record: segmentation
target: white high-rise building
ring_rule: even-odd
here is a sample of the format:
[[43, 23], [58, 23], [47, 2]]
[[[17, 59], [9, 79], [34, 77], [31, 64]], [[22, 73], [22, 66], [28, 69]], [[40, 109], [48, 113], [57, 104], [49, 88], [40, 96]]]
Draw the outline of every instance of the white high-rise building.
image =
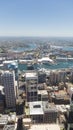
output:
[[6, 107], [15, 107], [16, 105], [16, 94], [15, 81], [15, 75], [13, 71], [5, 71], [2, 75], [4, 88], [5, 90], [5, 95]]
[[38, 81], [38, 77], [37, 72], [33, 72], [35, 71], [31, 72], [26, 72], [25, 76], [26, 82], [26, 94], [27, 98], [26, 96], [28, 102], [29, 101], [37, 101], [38, 100], [38, 96], [37, 92], [38, 88], [37, 89]]

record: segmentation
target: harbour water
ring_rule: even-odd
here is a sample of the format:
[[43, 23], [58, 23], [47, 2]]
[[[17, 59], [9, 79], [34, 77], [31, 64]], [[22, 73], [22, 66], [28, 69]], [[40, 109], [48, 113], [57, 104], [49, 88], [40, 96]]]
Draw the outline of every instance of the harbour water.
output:
[[[56, 69], [62, 69], [69, 68], [73, 68], [73, 61], [59, 61], [55, 64], [35, 64], [34, 67], [36, 69], [40, 69], [41, 68], [53, 70]], [[19, 65], [19, 69], [20, 71], [27, 70], [27, 65], [25, 64], [19, 64], [18, 67]]]
[[73, 46], [51, 46], [51, 48], [60, 50], [67, 51], [73, 51]]
[[[41, 68], [53, 70], [56, 69], [62, 69], [69, 68], [73, 68], [73, 60], [66, 60], [68, 61], [64, 60], [65, 61], [60, 60], [62, 61], [56, 61], [56, 63], [54, 64], [35, 64], [34, 67], [36, 69], [40, 69]], [[69, 46], [65, 46], [63, 47], [61, 46], [53, 46], [56, 47], [57, 50], [57, 47], [58, 47], [59, 50], [60, 48], [61, 47], [62, 50], [65, 51], [72, 52], [73, 51], [73, 47]], [[19, 64], [19, 70], [24, 71], [22, 70], [27, 70], [27, 65], [25, 64]], [[34, 46], [33, 46], [34, 48], [36, 47]], [[54, 47], [54, 49], [55, 49], [55, 48]]]
[[16, 52], [20, 52], [29, 51], [27, 50], [31, 51], [36, 49], [36, 44], [28, 44], [28, 46], [15, 48], [12, 48], [11, 51]]
[[[73, 56], [73, 38], [34, 38], [36, 37], [32, 38], [28, 37], [23, 38], [25, 37], [15, 38], [17, 37], [9, 38], [10, 37], [6, 38], [2, 37], [4, 38], [0, 38], [1, 41], [2, 39], [6, 41], [6, 40], [13, 41], [14, 39], [15, 43], [17, 41], [19, 41], [21, 46], [18, 46], [17, 49], [15, 45], [12, 49], [11, 47], [12, 51], [19, 52], [31, 51], [31, 53], [33, 49], [34, 51], [39, 45], [41, 49], [43, 45], [44, 46], [45, 43], [49, 43], [47, 45], [49, 44], [51, 48], [52, 46], [52, 52], [57, 52], [57, 50], [59, 54], [59, 50], [62, 50], [64, 52], [71, 52], [72, 54], [72, 58]], [[56, 61], [56, 64], [36, 64], [35, 63], [34, 68], [37, 69], [43, 68], [52, 70], [55, 69], [71, 68], [73, 68], [73, 60], [67, 60], [69, 61], [63, 60], [65, 61]], [[27, 65], [25, 64], [20, 64], [19, 62], [18, 68], [19, 66], [19, 70], [24, 71], [22, 70], [27, 70]], [[23, 48], [22, 45], [21, 45], [23, 41], [23, 43], [25, 42], [24, 46], [25, 45]], [[48, 49], [50, 53], [50, 48], [48, 48]], [[44, 49], [45, 48], [43, 48], [42, 53]]]

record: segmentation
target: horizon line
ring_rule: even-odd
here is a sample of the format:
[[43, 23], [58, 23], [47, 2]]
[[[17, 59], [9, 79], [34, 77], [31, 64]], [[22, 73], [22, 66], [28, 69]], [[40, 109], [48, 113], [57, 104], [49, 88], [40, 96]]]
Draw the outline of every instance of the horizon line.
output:
[[68, 38], [66, 37], [71, 38], [73, 38], [73, 36], [30, 36], [28, 35], [29, 36], [19, 35], [10, 35], [12, 36], [8, 35], [0, 35], [0, 37], [38, 37], [38, 38], [40, 37], [43, 38], [41, 37], [46, 38], [53, 38], [51, 37], [57, 38], [58, 37], [58, 38], [62, 37], [63, 38]]

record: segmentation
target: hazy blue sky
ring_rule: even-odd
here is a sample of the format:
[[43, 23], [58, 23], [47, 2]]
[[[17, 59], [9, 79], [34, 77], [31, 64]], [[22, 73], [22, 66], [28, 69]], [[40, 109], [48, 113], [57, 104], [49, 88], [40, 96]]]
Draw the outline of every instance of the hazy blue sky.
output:
[[0, 36], [73, 36], [73, 0], [0, 0]]

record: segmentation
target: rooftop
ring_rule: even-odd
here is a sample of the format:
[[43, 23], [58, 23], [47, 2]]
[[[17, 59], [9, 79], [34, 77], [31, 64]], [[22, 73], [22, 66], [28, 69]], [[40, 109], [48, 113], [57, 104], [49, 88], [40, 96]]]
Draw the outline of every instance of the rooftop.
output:
[[5, 125], [3, 129], [4, 130], [16, 130], [17, 126], [16, 124], [14, 125]]
[[7, 71], [5, 71], [1, 74], [4, 74], [4, 76], [11, 75], [13, 74], [13, 71], [5, 70]]
[[35, 124], [34, 126], [33, 124], [29, 130], [60, 130], [60, 126], [57, 124], [36, 124], [38, 125]]
[[48, 94], [47, 90], [38, 90], [38, 94], [44, 95], [48, 95]]
[[44, 57], [40, 59], [38, 59], [38, 62], [48, 61], [49, 62], [53, 62], [53, 60], [48, 57]]
[[31, 123], [31, 118], [23, 118], [23, 123]]
[[63, 90], [58, 91], [60, 92], [54, 92], [56, 98], [60, 98], [65, 100], [68, 99], [69, 99], [69, 95], [67, 95], [67, 92]]
[[56, 105], [57, 110], [63, 113], [66, 112], [67, 112], [68, 109], [70, 109], [70, 105], [66, 105], [62, 104], [63, 105]]
[[1, 115], [0, 113], [0, 125], [4, 125], [7, 124], [8, 120], [8, 115]]
[[3, 114], [5, 115], [0, 114], [0, 125], [5, 125], [9, 122], [17, 121], [16, 120], [16, 115], [15, 114], [7, 115]]
[[57, 112], [57, 109], [54, 103], [49, 103], [46, 101], [47, 102], [43, 101], [43, 104], [44, 112]]
[[68, 83], [65, 84], [69, 87], [67, 88], [73, 88], [73, 84], [68, 82]]
[[12, 63], [16, 64], [17, 60], [12, 60], [6, 61], [8, 60], [4, 61], [3, 60], [3, 64], [8, 64]]
[[44, 113], [43, 108], [42, 101], [37, 101], [33, 102], [29, 102], [30, 114], [31, 115], [43, 115]]
[[25, 76], [27, 79], [30, 78], [37, 78], [37, 73], [35, 72], [27, 72], [25, 75]]

